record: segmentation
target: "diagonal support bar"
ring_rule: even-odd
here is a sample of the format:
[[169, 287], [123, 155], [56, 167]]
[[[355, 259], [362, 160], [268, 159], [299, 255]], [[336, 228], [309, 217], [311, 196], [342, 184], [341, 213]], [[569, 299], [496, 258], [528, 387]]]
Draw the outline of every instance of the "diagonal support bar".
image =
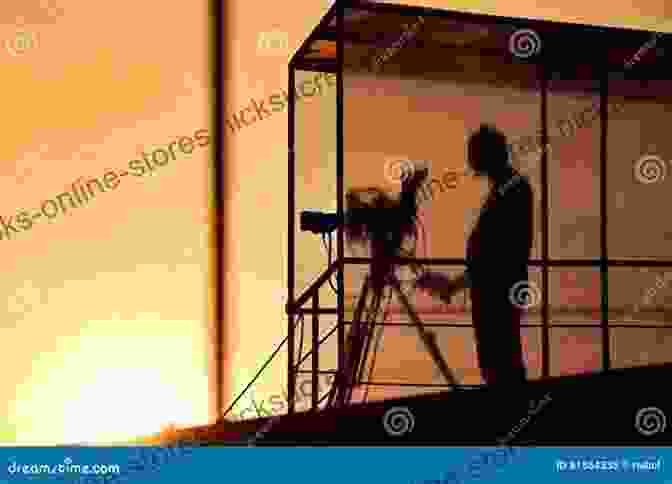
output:
[[399, 281], [395, 274], [391, 279], [391, 285], [395, 292], [418, 331], [420, 337], [438, 369], [449, 384], [453, 385], [457, 385], [457, 381], [455, 377], [442, 356], [441, 352], [436, 342], [434, 333], [426, 330], [422, 322], [409, 301], [407, 297], [401, 289]]

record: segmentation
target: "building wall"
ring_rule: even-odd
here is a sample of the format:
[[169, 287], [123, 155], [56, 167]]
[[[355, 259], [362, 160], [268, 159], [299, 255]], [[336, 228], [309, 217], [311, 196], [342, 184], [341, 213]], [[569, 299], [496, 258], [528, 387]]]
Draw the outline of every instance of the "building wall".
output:
[[[206, 1], [168, 4], [153, 2], [83, 2], [55, 0], [50, 13], [36, 0], [4, 4], [0, 10], [3, 130], [0, 215], [18, 230], [3, 228], [0, 240], [3, 256], [0, 315], [0, 443], [48, 445], [79, 442], [120, 442], [158, 431], [166, 424], [194, 425], [207, 422], [210, 415], [210, 287], [208, 236], [209, 165], [213, 146], [195, 146], [191, 154], [177, 152], [175, 158], [154, 170], [153, 175], [109, 178], [103, 194], [97, 184], [108, 170], [127, 171], [129, 162], [202, 129], [210, 129], [208, 78], [208, 14]], [[93, 181], [94, 198], [86, 201], [61, 196], [62, 210], [57, 199], [80, 178]], [[29, 228], [22, 230], [16, 216], [22, 210], [38, 213], [43, 200], [47, 211]], [[22, 31], [38, 37], [33, 49]]]

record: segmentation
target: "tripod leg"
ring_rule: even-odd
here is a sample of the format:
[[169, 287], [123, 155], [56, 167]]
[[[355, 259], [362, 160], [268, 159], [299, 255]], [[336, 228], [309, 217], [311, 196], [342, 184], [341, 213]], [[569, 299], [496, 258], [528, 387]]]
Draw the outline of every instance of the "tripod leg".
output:
[[340, 402], [341, 406], [345, 405], [350, 402], [355, 381], [355, 373], [361, 356], [362, 344], [362, 340], [364, 336], [364, 329], [362, 325], [362, 315], [367, 305], [367, 300], [370, 288], [370, 277], [367, 275], [362, 288], [355, 313], [353, 319], [349, 342], [348, 350], [346, 354], [346, 359], [347, 363], [344, 369], [344, 379]]
[[[335, 393], [331, 395], [335, 397], [338, 407], [345, 405], [351, 395], [353, 379], [353, 374], [359, 354], [361, 345], [359, 342], [362, 333], [361, 322], [362, 314], [366, 306], [366, 302], [370, 285], [370, 279], [368, 274], [363, 283], [359, 298], [354, 312], [351, 330], [347, 338], [344, 359], [344, 366], [338, 374], [335, 384]], [[330, 397], [329, 407], [333, 399]]]
[[382, 290], [374, 290], [373, 309], [368, 315], [365, 328], [366, 331], [362, 339], [363, 348], [360, 355], [358, 371], [355, 374], [355, 381], [360, 382], [364, 379], [364, 374], [369, 354], [371, 341], [374, 337], [375, 325], [375, 320], [370, 319], [371, 313], [377, 314], [383, 299], [383, 295]]
[[359, 384], [364, 379], [363, 374], [365, 370], [370, 348], [370, 344], [373, 337], [373, 331], [375, 327], [375, 318], [378, 314], [379, 308], [383, 298], [383, 289], [378, 287], [374, 287], [368, 291], [373, 293], [372, 299], [372, 303], [367, 303], [366, 319], [360, 327], [360, 335], [357, 341], [358, 344], [352, 369], [352, 383], [350, 387], [348, 401], [351, 400], [355, 384]]
[[393, 288], [408, 315], [418, 330], [420, 338], [424, 343], [434, 362], [441, 373], [449, 384], [457, 385], [457, 381], [442, 356], [439, 348], [435, 340], [434, 333], [427, 331], [408, 299], [401, 289], [399, 281], [394, 275], [391, 282]]

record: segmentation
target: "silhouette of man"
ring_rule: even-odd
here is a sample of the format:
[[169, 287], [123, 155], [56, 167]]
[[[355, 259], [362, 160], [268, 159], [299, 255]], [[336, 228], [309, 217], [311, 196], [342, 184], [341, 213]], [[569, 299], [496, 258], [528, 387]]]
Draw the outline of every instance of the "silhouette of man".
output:
[[483, 206], [477, 223], [467, 242], [466, 255], [467, 268], [463, 275], [453, 280], [440, 273], [428, 272], [418, 278], [415, 286], [424, 290], [448, 303], [455, 292], [467, 287], [471, 289], [472, 312], [479, 364], [486, 385], [518, 384], [526, 382], [526, 370], [523, 356], [520, 329], [521, 313], [520, 294], [515, 293], [517, 289], [528, 289], [528, 271], [527, 266], [532, 244], [533, 208], [533, 193], [527, 178], [520, 175], [511, 165], [506, 137], [494, 127], [482, 124], [480, 129], [471, 136], [468, 142], [468, 162], [475, 176], [488, 176], [492, 186], [490, 194]]

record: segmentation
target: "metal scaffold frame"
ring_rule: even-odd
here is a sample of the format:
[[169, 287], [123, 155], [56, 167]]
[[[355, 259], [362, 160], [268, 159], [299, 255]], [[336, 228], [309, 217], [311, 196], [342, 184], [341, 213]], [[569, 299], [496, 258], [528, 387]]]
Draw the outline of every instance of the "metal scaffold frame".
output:
[[[343, 222], [345, 218], [344, 195], [344, 43], [346, 39], [344, 27], [346, 9], [355, 8], [372, 12], [390, 12], [411, 16], [438, 16], [466, 22], [501, 23], [515, 23], [533, 29], [546, 25], [550, 22], [528, 19], [514, 19], [409, 6], [338, 0], [289, 62], [288, 105], [289, 126], [288, 133], [288, 271], [287, 279], [288, 301], [285, 309], [288, 316], [287, 359], [288, 390], [287, 397], [288, 413], [295, 413], [297, 375], [304, 373], [311, 375], [312, 396], [311, 407], [315, 412], [320, 406], [318, 378], [321, 374], [343, 372], [346, 367], [346, 328], [353, 323], [345, 320], [344, 274], [347, 265], [371, 264], [371, 258], [345, 257]], [[336, 259], [303, 293], [295, 297], [296, 285], [296, 180], [297, 176], [295, 159], [296, 129], [296, 92], [295, 78], [298, 70], [336, 73], [336, 174], [337, 218]], [[610, 341], [610, 329], [615, 328], [661, 328], [653, 325], [609, 324], [608, 273], [611, 267], [672, 267], [672, 261], [646, 259], [632, 260], [618, 260], [609, 257], [607, 249], [607, 195], [609, 190], [607, 172], [607, 142], [609, 134], [609, 118], [607, 107], [609, 96], [609, 71], [606, 66], [599, 81], [600, 163], [600, 257], [595, 259], [552, 259], [549, 255], [549, 194], [548, 151], [543, 149], [541, 159], [541, 258], [529, 260], [529, 266], [541, 268], [542, 286], [541, 324], [525, 324], [520, 326], [541, 328], [542, 378], [550, 378], [550, 339], [549, 268], [598, 267], [601, 275], [601, 325], [551, 325], [560, 328], [592, 327], [601, 329], [602, 343], [602, 371], [610, 370], [613, 350]], [[541, 146], [548, 146], [548, 88], [552, 73], [554, 57], [543, 55], [537, 65], [538, 79], [540, 87]], [[307, 60], [304, 56], [315, 39], [327, 38], [325, 32], [332, 19], [336, 19], [336, 61]], [[310, 351], [298, 362], [295, 353], [297, 339], [296, 322], [305, 315], [311, 315], [312, 338]], [[320, 365], [319, 352], [320, 346], [335, 333], [337, 338], [337, 368], [323, 370]], [[320, 304], [319, 291], [335, 273], [337, 281], [337, 307], [324, 307]], [[448, 265], [465, 266], [465, 259], [447, 258], [409, 259], [399, 258], [397, 264]], [[337, 315], [337, 325], [320, 338], [320, 315]], [[311, 370], [301, 370], [301, 363], [312, 356]], [[430, 324], [426, 326], [455, 327], [470, 327], [463, 324]], [[363, 381], [365, 385], [403, 385], [399, 384]], [[568, 36], [574, 30], [585, 27], [567, 24]], [[381, 325], [412, 326], [416, 323], [383, 323]], [[596, 30], [615, 31], [620, 29], [589, 27]], [[418, 383], [419, 387], [430, 386]]]

